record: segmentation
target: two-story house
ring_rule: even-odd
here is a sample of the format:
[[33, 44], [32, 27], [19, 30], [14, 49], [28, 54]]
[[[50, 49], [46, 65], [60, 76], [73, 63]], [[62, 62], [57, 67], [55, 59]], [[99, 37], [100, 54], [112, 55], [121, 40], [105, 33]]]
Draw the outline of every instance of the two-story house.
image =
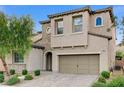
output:
[[25, 56], [23, 62], [22, 60], [19, 56], [19, 55], [15, 54], [11, 55], [7, 60], [9, 68], [14, 68], [20, 71], [23, 69], [27, 69], [30, 71], [34, 71], [32, 70], [38, 69], [50, 71], [63, 73], [84, 74], [98, 74], [102, 71], [105, 70], [109, 70], [110, 67], [113, 67], [115, 59], [115, 27], [111, 27], [114, 23], [113, 17], [114, 17], [112, 8], [110, 7], [104, 9], [93, 11], [89, 6], [87, 7], [86, 7], [69, 11], [50, 15], [48, 15], [49, 20], [41, 21], [39, 22], [42, 26], [42, 33], [37, 34], [35, 37], [34, 44], [31, 52], [30, 52]]
[[104, 70], [109, 70], [110, 67], [113, 67], [115, 59], [115, 27], [110, 27], [112, 26], [114, 22], [113, 17], [114, 17], [112, 8], [110, 7], [104, 9], [93, 11], [89, 6], [82, 8], [78, 9], [60, 13], [49, 15], [48, 14], [49, 20], [42, 21], [40, 22], [42, 26], [43, 30], [42, 34], [43, 36], [41, 41], [37, 42], [45, 47], [43, 61], [43, 70], [50, 70], [54, 72], [84, 74], [100, 74], [98, 73]]

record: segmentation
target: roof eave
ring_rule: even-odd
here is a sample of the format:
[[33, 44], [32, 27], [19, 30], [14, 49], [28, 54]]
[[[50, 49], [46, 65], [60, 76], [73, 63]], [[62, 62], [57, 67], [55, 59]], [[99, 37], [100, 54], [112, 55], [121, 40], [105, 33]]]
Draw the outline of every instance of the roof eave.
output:
[[46, 20], [42, 21], [39, 21], [40, 24], [43, 24], [50, 23], [50, 20]]
[[65, 15], [71, 14], [79, 12], [86, 11], [90, 12], [91, 10], [90, 6], [88, 6], [78, 9], [68, 11], [60, 13], [48, 15], [49, 18], [52, 18]]

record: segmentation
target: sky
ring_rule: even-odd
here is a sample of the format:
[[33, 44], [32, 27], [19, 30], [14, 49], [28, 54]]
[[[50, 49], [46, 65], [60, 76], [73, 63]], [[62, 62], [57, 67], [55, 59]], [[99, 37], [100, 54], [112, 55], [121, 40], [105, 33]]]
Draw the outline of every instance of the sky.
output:
[[[34, 31], [42, 31], [41, 24], [40, 26], [39, 21], [47, 20], [48, 18], [47, 14], [48, 15], [56, 13], [58, 13], [70, 10], [84, 7], [84, 5], [14, 5], [16, 6], [12, 5], [0, 5], [0, 11], [2, 11], [6, 14], [11, 16], [12, 15], [18, 16], [27, 15], [31, 15], [32, 18], [35, 24]], [[119, 6], [113, 6], [114, 15], [118, 17], [119, 19], [124, 16], [124, 4], [123, 6], [117, 5]], [[107, 5], [93, 5], [91, 6], [92, 10], [95, 10], [105, 8], [109, 6]], [[116, 34], [117, 38], [116, 42], [117, 44], [121, 41], [122, 37], [122, 34], [119, 33], [121, 33], [117, 28]]]

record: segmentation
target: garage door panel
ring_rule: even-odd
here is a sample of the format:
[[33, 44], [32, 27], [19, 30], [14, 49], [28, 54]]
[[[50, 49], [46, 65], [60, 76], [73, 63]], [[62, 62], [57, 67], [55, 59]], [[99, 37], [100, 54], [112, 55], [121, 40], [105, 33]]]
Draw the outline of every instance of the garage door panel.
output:
[[78, 74], [88, 74], [88, 72], [89, 74], [88, 69], [78, 69]]
[[90, 70], [89, 73], [90, 74], [94, 75], [95, 73], [96, 75], [100, 72], [97, 70]]
[[63, 66], [65, 65], [61, 66], [60, 65], [60, 70], [62, 68], [63, 69], [68, 68], [72, 69], [76, 69], [76, 67], [71, 65], [68, 66], [68, 65]]
[[78, 65], [78, 69], [88, 69], [90, 67], [87, 65]]
[[89, 68], [95, 67], [98, 68], [99, 66], [100, 65], [96, 64], [91, 65], [90, 63]]
[[77, 73], [74, 69], [70, 70], [71, 69], [64, 69], [59, 72], [63, 73], [76, 74]]
[[99, 72], [99, 55], [94, 55], [96, 54], [92, 55], [73, 55], [59, 56], [59, 66], [60, 72], [65, 73], [70, 73], [85, 74], [98, 74]]
[[60, 61], [63, 61], [59, 63], [63, 65], [76, 65], [76, 61], [75, 63], [76, 60], [74, 56], [73, 55], [73, 60], [71, 56], [61, 56], [60, 59]]
[[75, 60], [76, 60], [74, 56], [72, 60], [72, 56], [60, 56], [59, 59], [60, 63], [59, 61], [59, 69], [61, 73], [77, 73]]
[[87, 65], [88, 59], [88, 57], [84, 55], [84, 56], [79, 55], [78, 57], [77, 55], [77, 58], [78, 64]]
[[70, 66], [64, 66], [62, 69], [60, 66], [60, 72], [63, 73], [77, 73], [76, 68], [75, 66], [75, 68]]
[[89, 59], [89, 65], [98, 65], [98, 64], [97, 60], [90, 61]]

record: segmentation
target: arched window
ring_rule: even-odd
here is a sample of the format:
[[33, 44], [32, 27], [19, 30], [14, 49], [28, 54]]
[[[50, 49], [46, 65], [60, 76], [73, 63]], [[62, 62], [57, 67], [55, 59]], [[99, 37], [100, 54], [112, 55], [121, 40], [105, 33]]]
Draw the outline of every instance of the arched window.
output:
[[100, 26], [104, 23], [102, 23], [102, 18], [101, 17], [97, 17], [96, 20], [96, 26]]

